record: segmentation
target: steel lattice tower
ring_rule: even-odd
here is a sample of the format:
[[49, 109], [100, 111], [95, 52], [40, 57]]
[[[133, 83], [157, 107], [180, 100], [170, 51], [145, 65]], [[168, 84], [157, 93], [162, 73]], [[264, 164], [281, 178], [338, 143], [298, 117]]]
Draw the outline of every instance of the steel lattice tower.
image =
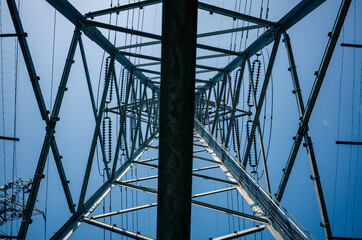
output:
[[[134, 239], [189, 239], [194, 208], [206, 209], [212, 214], [223, 214], [235, 224], [228, 235], [214, 236], [209, 235], [210, 239], [232, 239], [267, 231], [265, 236], [277, 239], [315, 239], [280, 204], [301, 145], [306, 146], [320, 217], [325, 239], [340, 239], [333, 236], [308, 124], [351, 2], [347, 0], [342, 1], [332, 29], [308, 99], [303, 99], [291, 42], [288, 33], [296, 24], [318, 8], [325, 1], [319, 0], [303, 0], [277, 21], [271, 21], [264, 17], [257, 17], [206, 3], [188, 0], [147, 0], [96, 10], [83, 14], [67, 0], [45, 0], [75, 28], [52, 109], [47, 108], [28, 44], [26, 34], [14, 0], [7, 0], [8, 6], [39, 110], [46, 127], [45, 136], [18, 235], [9, 238], [25, 239], [30, 225], [48, 156], [53, 156], [68, 208], [69, 216], [50, 239], [70, 239], [76, 229], [90, 225]], [[261, 115], [271, 107], [266, 101], [278, 52], [283, 50], [284, 44], [288, 59], [288, 68], [299, 115], [298, 127], [288, 159], [282, 160], [285, 165], [281, 180], [277, 186], [271, 185], [266, 142], [267, 135], [264, 130], [265, 121]], [[66, 93], [77, 53], [83, 69], [93, 115], [89, 148], [82, 169], [78, 169], [81, 184], [75, 192], [70, 185], [63, 159], [55, 132]], [[125, 27], [109, 22], [108, 16], [122, 15], [128, 11], [140, 11], [153, 6], [163, 6], [162, 33], [151, 32]], [[87, 56], [93, 50], [86, 45], [90, 43], [106, 53], [103, 67], [104, 83], [96, 101], [92, 72], [88, 64]], [[247, 23], [240, 27], [202, 33], [197, 28], [200, 11], [226, 19]], [[253, 39], [241, 51], [219, 47], [214, 44], [206, 44], [199, 40], [231, 33], [246, 33]], [[148, 41], [117, 45], [105, 36], [107, 31], [113, 34], [117, 33], [144, 38]], [[95, 179], [100, 179], [95, 170], [98, 157], [103, 174], [102, 184], [97, 185]], [[222, 68], [210, 64], [221, 58], [229, 59]], [[149, 45], [161, 50], [157, 55], [145, 49]], [[271, 50], [267, 59], [260, 55], [265, 49]], [[239, 209], [238, 201], [245, 203], [246, 209]], [[146, 228], [152, 228], [151, 235], [144, 234]], [[206, 72], [210, 78], [198, 77]], [[226, 201], [233, 201], [231, 207], [226, 205]], [[244, 228], [239, 222], [244, 218]]]

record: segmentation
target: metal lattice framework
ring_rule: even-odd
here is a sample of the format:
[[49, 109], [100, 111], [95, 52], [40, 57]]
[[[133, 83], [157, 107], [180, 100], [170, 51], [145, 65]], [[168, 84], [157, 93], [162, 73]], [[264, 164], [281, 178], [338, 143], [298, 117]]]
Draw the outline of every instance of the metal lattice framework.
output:
[[[274, 22], [201, 2], [194, 4], [196, 9], [240, 21], [248, 22], [248, 26], [206, 33], [197, 33], [197, 39], [223, 35], [232, 32], [261, 31], [254, 40], [240, 52], [195, 42], [194, 49], [214, 53], [203, 55], [198, 53], [190, 64], [196, 76], [196, 84], [194, 96], [194, 112], [184, 112], [192, 118], [194, 134], [193, 155], [194, 166], [198, 166], [197, 160], [210, 165], [195, 168], [190, 173], [191, 177], [224, 184], [223, 188], [189, 196], [189, 204], [249, 220], [258, 225], [212, 239], [230, 239], [248, 235], [268, 229], [275, 239], [314, 239], [280, 204], [300, 146], [303, 140], [307, 150], [325, 238], [333, 239], [311, 139], [308, 134], [308, 123], [350, 4], [349, 0], [343, 1], [334, 25], [306, 105], [303, 101], [291, 44], [287, 31], [325, 1], [319, 0], [303, 0], [278, 21]], [[158, 206], [157, 201], [111, 212], [98, 214], [96, 209], [115, 187], [156, 195], [165, 194], [165, 187], [157, 182], [158, 174], [133, 178], [125, 178], [128, 171], [140, 166], [156, 170], [163, 163], [156, 158], [144, 159], [144, 152], [158, 151], [166, 139], [166, 130], [162, 130], [163, 114], [168, 111], [166, 104], [167, 97], [161, 94], [163, 86], [158, 79], [168, 78], [163, 66], [175, 64], [182, 72], [190, 66], [184, 66], [182, 58], [171, 63], [173, 59], [142, 53], [134, 53], [126, 50], [148, 46], [158, 46], [162, 43], [162, 51], [167, 52], [167, 39], [175, 33], [163, 31], [163, 36], [156, 34], [109, 24], [95, 18], [156, 5], [167, 4], [159, 0], [146, 0], [81, 14], [70, 2], [63, 0], [46, 0], [49, 4], [73, 24], [75, 28], [54, 104], [51, 113], [47, 110], [19, 15], [14, 0], [7, 0], [8, 5], [33, 89], [42, 118], [46, 124], [46, 133], [18, 236], [22, 240], [27, 234], [48, 155], [52, 152], [69, 210], [70, 217], [50, 239], [68, 239], [84, 222], [135, 239], [154, 239], [156, 236], [146, 236], [136, 231], [128, 230], [124, 225], [97, 220]], [[77, 47], [80, 51], [95, 122], [86, 166], [77, 204], [71, 191], [54, 134]], [[285, 44], [293, 86], [300, 118], [298, 130], [277, 191], [274, 198], [271, 191], [264, 137], [260, 116], [266, 107], [265, 100], [281, 38]], [[99, 104], [96, 103], [86, 56], [86, 48], [83, 43], [84, 34], [108, 54], [104, 72], [104, 85]], [[230, 192], [239, 193], [251, 209], [243, 212], [197, 200], [196, 198]], [[100, 150], [105, 176], [103, 184], [93, 193], [87, 192], [92, 176], [92, 168], [97, 149]], [[104, 36], [104, 30], [143, 37], [151, 41], [122, 46], [116, 46]], [[199, 63], [203, 60], [213, 60], [225, 57], [232, 59], [222, 68]], [[172, 167], [158, 172], [164, 174], [163, 181], [172, 181]], [[272, 45], [269, 59], [261, 61], [260, 52]], [[219, 168], [226, 178], [211, 176], [205, 172]], [[265, 189], [256, 178], [260, 159], [263, 176], [259, 181], [265, 183]], [[198, 78], [205, 72], [213, 76], [207, 80]], [[246, 131], [240, 131], [241, 119], [246, 121]], [[137, 64], [130, 62], [129, 57], [144, 61]], [[158, 222], [164, 216], [158, 208]], [[111, 126], [117, 121], [118, 127], [115, 131]], [[266, 71], [261, 71], [261, 64], [266, 65]], [[243, 83], [248, 87], [246, 91], [241, 88]], [[174, 151], [183, 151], [183, 145]], [[181, 211], [187, 205], [179, 205]], [[182, 222], [190, 226], [190, 220]], [[163, 231], [158, 227], [158, 234]], [[180, 140], [191, 140], [187, 137]], [[170, 122], [171, 129], [174, 123]]]
[[[0, 187], [0, 214], [1, 212], [0, 221], [0, 226], [8, 222], [22, 218], [25, 207], [27, 194], [29, 194], [32, 183], [32, 179], [24, 181], [20, 178], [16, 180], [8, 183]], [[41, 214], [44, 216], [44, 214], [40, 209], [34, 208], [33, 212], [33, 216]]]

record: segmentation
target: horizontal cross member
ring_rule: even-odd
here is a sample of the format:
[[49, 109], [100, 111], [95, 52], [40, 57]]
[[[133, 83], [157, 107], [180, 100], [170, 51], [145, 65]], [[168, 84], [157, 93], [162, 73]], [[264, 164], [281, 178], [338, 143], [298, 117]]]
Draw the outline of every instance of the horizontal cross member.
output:
[[362, 145], [362, 142], [358, 142], [348, 141], [336, 141], [336, 144], [351, 145]]
[[5, 140], [18, 141], [21, 139], [13, 137], [0, 136], [0, 139]]

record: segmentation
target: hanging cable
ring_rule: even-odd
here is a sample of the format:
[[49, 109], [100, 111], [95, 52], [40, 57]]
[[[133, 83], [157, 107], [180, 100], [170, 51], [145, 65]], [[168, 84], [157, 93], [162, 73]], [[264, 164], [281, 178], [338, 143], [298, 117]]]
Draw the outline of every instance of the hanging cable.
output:
[[[0, 37], [0, 48], [1, 54], [0, 58], [1, 62], [1, 96], [2, 116], [2, 135], [5, 136], [5, 108], [4, 89], [4, 70], [3, 51], [3, 39], [4, 38]], [[4, 184], [7, 183], [6, 161], [6, 156], [5, 141], [2, 141], [3, 151], [3, 170]], [[0, 1], [0, 34], [2, 34], [2, 1]]]
[[[351, 142], [353, 141], [354, 137], [354, 115], [355, 95], [355, 89], [356, 69], [356, 48], [354, 48], [353, 51], [353, 55], [352, 76], [352, 90], [351, 117]], [[346, 198], [347, 197], [346, 211], [344, 226], [344, 234], [346, 234], [347, 229], [347, 222], [349, 205], [350, 191], [351, 177], [351, 173], [353, 150], [353, 146], [351, 145], [350, 147], [348, 169], [348, 175], [347, 194]], [[356, 17], [355, 15], [356, 9], [354, 9], [354, 43], [356, 43], [356, 32], [355, 25]]]
[[[359, 148], [357, 148], [357, 155], [355, 171], [355, 177], [353, 193], [353, 197], [352, 218], [352, 227], [351, 234], [353, 237], [354, 227], [355, 212], [356, 198], [356, 194], [357, 186], [358, 180], [357, 182], [358, 170], [359, 152]], [[356, 6], [356, 1], [354, 1], [354, 14], [353, 18], [354, 24], [354, 38], [353, 40], [355, 45], [356, 43], [356, 11], [357, 13]], [[353, 62], [354, 60], [353, 67], [354, 67], [353, 72], [353, 78], [355, 82], [356, 76], [356, 48], [354, 48], [353, 51]], [[358, 120], [357, 141], [361, 140], [360, 139], [360, 127], [361, 114], [359, 109]], [[358, 108], [361, 108], [362, 99], [361, 98], [361, 92], [362, 70], [361, 73], [360, 84], [359, 101]]]
[[[269, 132], [266, 150], [265, 153], [265, 161], [267, 161], [270, 149], [271, 140], [273, 124], [273, 115], [274, 97], [273, 76], [271, 73], [270, 77], [271, 93], [270, 99], [271, 97], [270, 110], [270, 114], [267, 114], [266, 111], [267, 102], [267, 97], [265, 97], [265, 101], [264, 104], [265, 108], [264, 115], [264, 119], [262, 131], [262, 134], [263, 140], [265, 135], [264, 134], [266, 121], [270, 121]], [[258, 179], [259, 180], [263, 177], [264, 173], [264, 169], [263, 169]], [[264, 63], [266, 62], [265, 60], [263, 51], [261, 51], [261, 53], [262, 59]], [[270, 58], [269, 51], [266, 48], [267, 57], [269, 61]], [[266, 71], [265, 67], [266, 65], [267, 64], [263, 64], [264, 74]]]
[[[358, 176], [358, 170], [359, 166], [360, 152], [359, 153], [360, 148], [357, 148], [357, 157], [355, 171], [355, 182], [353, 194], [354, 198], [353, 198], [352, 217], [352, 231], [351, 235], [353, 236], [354, 231], [355, 215], [356, 204], [357, 188], [358, 190], [357, 186], [358, 180], [357, 182]], [[362, 60], [361, 62], [360, 77], [360, 81], [359, 104], [358, 106], [362, 106]], [[358, 119], [358, 125], [357, 138], [358, 142], [360, 140], [361, 122], [361, 114], [359, 114]]]
[[[2, 116], [2, 135], [5, 136], [5, 109], [4, 90], [4, 76], [3, 47], [3, 39], [4, 38], [0, 37], [0, 52], [1, 70], [1, 96]], [[6, 160], [6, 156], [5, 141], [2, 141], [3, 153], [3, 170], [4, 184], [8, 183], [7, 182]], [[0, 34], [2, 34], [2, 1], [0, 1]], [[8, 225], [6, 225], [6, 232], [8, 232]], [[5, 198], [7, 194], [5, 190]]]
[[[54, 74], [54, 65], [55, 53], [56, 33], [56, 10], [54, 10], [53, 26], [53, 30], [52, 49], [52, 54], [51, 73], [51, 77], [50, 96], [50, 101], [49, 99], [50, 105], [50, 111], [52, 108], [53, 98], [53, 94]], [[49, 157], [48, 155], [46, 170], [46, 186], [45, 203], [45, 207], [44, 211], [45, 219], [44, 225], [45, 225], [44, 235], [44, 239], [47, 239], [46, 234], [47, 236], [47, 223], [46, 218], [47, 220], [48, 206], [48, 200], [49, 176]]]
[[[339, 81], [339, 94], [338, 99], [339, 97], [338, 104], [338, 121], [337, 126], [338, 124], [337, 131], [337, 139], [340, 139], [340, 129], [341, 123], [340, 125], [341, 119], [341, 100], [342, 86], [342, 82], [344, 66], [344, 49], [342, 46], [341, 51], [341, 71]], [[335, 172], [334, 187], [333, 202], [332, 221], [332, 226], [334, 226], [335, 220], [336, 197], [337, 189], [338, 172], [339, 158], [339, 146], [337, 143], [336, 158], [336, 165]], [[345, 39], [344, 32], [344, 26], [342, 29], [342, 42], [344, 42], [344, 37]]]

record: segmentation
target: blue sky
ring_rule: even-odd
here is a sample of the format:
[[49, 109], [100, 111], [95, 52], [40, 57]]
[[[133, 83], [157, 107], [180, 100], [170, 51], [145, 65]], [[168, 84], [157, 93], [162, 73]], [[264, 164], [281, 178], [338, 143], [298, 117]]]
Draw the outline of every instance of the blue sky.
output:
[[[309, 129], [315, 151], [333, 234], [337, 236], [362, 237], [362, 222], [358, 217], [362, 212], [362, 206], [357, 199], [362, 197], [361, 146], [335, 145], [336, 140], [361, 141], [360, 121], [362, 113], [361, 96], [362, 66], [361, 49], [341, 48], [340, 42], [362, 44], [361, 22], [362, 14], [362, 2], [354, 0], [352, 4], [310, 120]], [[73, 195], [77, 202], [94, 126], [93, 116], [81, 62], [80, 53], [77, 48], [68, 86], [69, 90], [65, 96], [56, 130], [56, 137]], [[20, 13], [36, 69], [40, 78], [39, 82], [48, 108], [55, 95], [70, 42], [74, 27], [57, 12], [55, 33], [54, 68], [52, 74], [54, 9], [44, 0], [20, 1]], [[298, 127], [298, 113], [292, 87], [285, 48], [281, 42], [277, 55], [271, 84], [267, 93], [267, 112], [271, 115], [271, 99], [273, 98], [273, 117], [271, 141], [268, 159], [272, 192], [276, 192], [284, 168]], [[300, 81], [304, 103], [306, 103], [315, 78], [314, 73], [318, 68], [339, 7], [340, 1], [329, 0], [288, 31], [290, 36]], [[40, 116], [22, 57], [19, 52], [17, 74], [18, 84], [16, 122], [16, 136], [21, 139], [16, 145], [16, 176], [25, 179], [33, 177], [45, 133], [45, 125]], [[319, 225], [320, 219], [307, 156], [305, 148], [301, 147], [281, 204], [317, 239], [323, 239], [323, 232]], [[46, 239], [59, 228], [69, 215], [53, 159], [49, 156], [49, 164], [46, 168], [47, 175], [40, 189], [36, 206], [43, 211], [47, 208]], [[15, 43], [14, 38], [2, 38], [3, 71], [1, 81], [4, 92], [0, 92], [4, 106], [1, 116], [1, 135], [12, 136], [14, 131]], [[192, 239], [201, 239], [218, 236], [236, 230], [238, 220], [210, 212], [193, 206]], [[95, 96], [104, 52], [92, 42], [83, 36]], [[236, 27], [235, 22], [199, 10], [198, 33], [202, 33]], [[0, 185], [12, 180], [13, 142], [0, 142], [1, 170]], [[146, 7], [142, 26], [144, 31], [161, 34], [161, 6]], [[145, 235], [155, 236], [155, 207], [137, 215], [128, 215], [128, 220], [141, 226]], [[299, 2], [270, 0], [269, 20], [277, 21]], [[103, 237], [103, 231], [83, 223], [75, 233], [74, 239]], [[45, 226], [41, 216], [35, 216], [28, 234], [28, 239], [43, 239]], [[94, 1], [87, 3], [78, 0], [70, 2], [83, 13], [109, 6], [109, 1]], [[233, 208], [241, 207], [242, 201], [238, 198], [239, 204], [228, 202], [236, 198], [236, 192], [207, 200]], [[222, 38], [216, 37], [201, 39], [198, 42], [229, 49], [231, 35]], [[2, 33], [14, 32], [9, 16], [6, 3], [2, 0]], [[100, 185], [103, 179], [98, 175], [97, 165], [93, 164], [91, 184], [87, 194], [93, 193]], [[150, 201], [156, 201], [156, 197], [143, 194], [128, 193], [127, 198], [140, 204]], [[204, 189], [215, 190], [218, 186], [195, 179], [194, 192]], [[120, 196], [121, 191], [118, 187], [112, 194], [112, 209], [119, 207], [119, 199], [126, 199], [125, 195]], [[235, 1], [208, 1], [208, 3], [234, 10]], [[267, 1], [254, 1], [251, 10], [252, 16], [259, 16], [260, 4], [266, 7]], [[132, 17], [124, 15], [119, 16], [119, 25], [131, 27]], [[117, 39], [117, 45], [142, 40], [121, 35]], [[160, 56], [160, 45], [143, 49], [145, 53]], [[155, 169], [138, 167], [137, 175], [157, 174]], [[226, 65], [228, 59], [217, 59], [211, 64], [221, 68]], [[157, 155], [156, 151], [149, 149], [142, 158], [146, 159]], [[134, 28], [140, 29], [137, 11], [133, 19]], [[266, 59], [271, 50], [271, 45], [262, 51]], [[250, 44], [257, 32], [253, 31], [245, 45]], [[212, 74], [198, 75], [198, 78], [207, 80]], [[241, 39], [240, 35], [236, 35], [237, 45]], [[246, 1], [237, 2], [243, 8]], [[211, 175], [220, 176], [216, 169]], [[144, 225], [142, 221], [151, 222], [150, 226]], [[264, 239], [268, 239], [268, 234], [264, 231]], [[126, 177], [131, 178], [136, 169]], [[108, 20], [104, 16], [96, 20]], [[154, 182], [149, 181], [150, 186], [156, 186]], [[204, 55], [203, 51], [199, 50], [197, 54]], [[109, 208], [109, 198], [105, 206]], [[265, 127], [271, 128], [268, 121]], [[194, 168], [200, 163], [195, 161]], [[1, 226], [0, 230], [4, 231], [5, 226]]]

